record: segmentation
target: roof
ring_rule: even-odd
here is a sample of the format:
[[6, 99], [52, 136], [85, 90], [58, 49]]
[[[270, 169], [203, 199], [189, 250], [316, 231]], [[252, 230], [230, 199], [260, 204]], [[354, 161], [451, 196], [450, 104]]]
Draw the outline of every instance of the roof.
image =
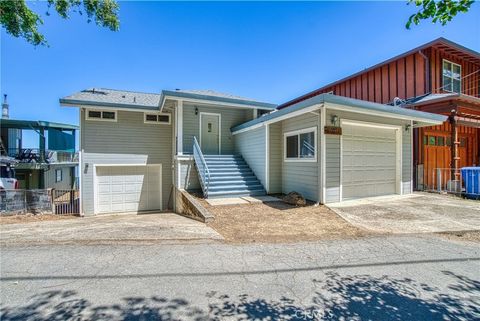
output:
[[177, 98], [181, 98], [199, 100], [205, 100], [222, 103], [231, 104], [242, 105], [246, 107], [255, 107], [267, 109], [275, 109], [278, 105], [247, 98], [218, 92], [211, 90], [173, 90], [175, 91], [167, 90], [163, 90], [162, 93], [161, 103], [163, 104], [164, 100], [170, 97]]
[[106, 107], [119, 107], [144, 110], [144, 109], [151, 110], [159, 110], [161, 94], [137, 92], [102, 88], [89, 88], [60, 99], [60, 104], [65, 105], [99, 106]]
[[247, 107], [255, 107], [267, 109], [275, 109], [277, 105], [247, 98], [218, 92], [211, 90], [162, 90], [161, 94], [148, 93], [120, 90], [101, 88], [89, 88], [60, 99], [61, 105], [76, 106], [94, 106], [117, 108], [123, 108], [143, 110], [153, 110], [158, 111], [163, 105], [167, 98], [178, 98], [198, 100], [205, 100], [228, 104], [234, 104]]
[[324, 90], [350, 79], [354, 78], [362, 74], [366, 73], [379, 67], [390, 63], [399, 59], [405, 57], [422, 50], [435, 46], [447, 52], [447, 53], [456, 55], [473, 63], [480, 65], [480, 53], [449, 40], [442, 37], [436, 39], [410, 50], [386, 60], [336, 81], [330, 83], [308, 93], [282, 104], [278, 106], [278, 110], [284, 108], [297, 102], [314, 96], [319, 94]]
[[424, 122], [431, 123], [440, 124], [446, 120], [446, 116], [418, 111], [394, 106], [376, 103], [330, 94], [321, 94], [294, 104], [286, 108], [281, 109], [255, 119], [231, 128], [232, 133], [242, 130], [267, 122], [273, 122], [281, 116], [286, 116], [293, 113], [312, 106], [325, 103], [329, 103], [352, 107], [352, 112], [355, 112], [354, 108], [373, 112], [377, 112], [383, 116], [385, 114], [389, 114], [393, 116], [401, 116], [415, 120], [420, 120]]
[[60, 123], [44, 121], [25, 120], [7, 119], [0, 119], [0, 123], [2, 127], [7, 128], [25, 129], [29, 129], [36, 128], [34, 129], [43, 128], [52, 128], [64, 130], [78, 130], [79, 128], [78, 126], [69, 124]]

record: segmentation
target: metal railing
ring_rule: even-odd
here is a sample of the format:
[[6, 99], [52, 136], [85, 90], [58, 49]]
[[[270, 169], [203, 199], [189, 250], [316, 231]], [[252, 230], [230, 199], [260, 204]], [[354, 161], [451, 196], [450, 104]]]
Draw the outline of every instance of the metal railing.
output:
[[195, 163], [199, 177], [200, 184], [205, 197], [208, 197], [208, 193], [210, 180], [210, 173], [206, 162], [200, 147], [197, 140], [195, 136], [193, 138], [193, 154]]
[[48, 164], [57, 163], [74, 162], [78, 162], [78, 152], [67, 151], [57, 150], [44, 150], [42, 154], [42, 149], [32, 148], [24, 148], [20, 149], [16, 148], [12, 148], [7, 150], [7, 155], [16, 159], [21, 163], [50, 163]]
[[473, 177], [471, 173], [466, 173], [467, 177], [463, 177], [461, 169], [443, 168], [436, 168], [426, 173], [423, 184], [423, 190], [432, 192], [453, 194], [459, 196], [464, 196], [477, 199], [480, 198], [480, 192], [479, 188], [480, 184], [480, 176], [474, 175]]
[[31, 213], [34, 214], [80, 214], [80, 196], [78, 190], [37, 189], [29, 190], [20, 189], [12, 190], [6, 190], [2, 189], [0, 192], [0, 215], [14, 215]]

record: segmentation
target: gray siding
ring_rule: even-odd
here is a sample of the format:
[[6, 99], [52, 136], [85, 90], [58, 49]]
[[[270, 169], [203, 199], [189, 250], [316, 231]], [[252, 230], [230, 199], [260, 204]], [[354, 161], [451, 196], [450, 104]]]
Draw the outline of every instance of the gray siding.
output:
[[282, 140], [282, 128], [281, 123], [275, 123], [270, 125], [269, 126], [269, 189], [268, 193], [282, 193], [282, 161], [283, 157]]
[[[326, 135], [326, 203], [336, 202], [339, 201], [340, 181], [340, 139], [332, 135]], [[412, 160], [413, 156], [411, 142], [412, 129], [408, 133], [402, 128], [402, 192], [406, 194], [410, 193]], [[403, 126], [410, 123], [410, 121], [401, 120], [382, 117], [358, 114], [339, 111], [328, 110], [327, 105], [327, 111], [326, 125], [330, 125], [329, 121], [334, 114], [341, 119], [345, 119], [368, 122], [385, 124]]]
[[[232, 135], [230, 129], [237, 125], [245, 122], [253, 118], [253, 113], [251, 109], [231, 108], [220, 106], [198, 106], [190, 104], [184, 104], [183, 111], [183, 151], [185, 154], [189, 154], [193, 153], [193, 137], [196, 136], [199, 141], [200, 113], [204, 112], [221, 114], [221, 154], [233, 154], [235, 149]], [[198, 115], [195, 114], [195, 107], [198, 108]]]
[[[282, 183], [283, 193], [288, 193], [294, 191], [301, 193], [306, 198], [313, 201], [319, 201], [318, 185], [319, 151], [320, 136], [317, 131], [317, 144], [316, 148], [317, 152], [317, 162], [286, 162], [283, 159], [282, 170]], [[280, 139], [283, 147], [284, 143], [284, 139], [283, 134], [287, 132], [313, 127], [318, 127], [318, 123], [319, 117], [310, 113], [308, 113], [282, 121], [282, 134]]]
[[182, 189], [194, 191], [201, 190], [201, 188], [199, 180], [197, 171], [193, 160], [179, 160], [180, 176], [180, 188]]
[[[51, 164], [49, 170], [44, 172], [45, 188], [49, 188], [62, 189], [66, 190], [68, 189], [72, 189], [74, 181], [74, 172], [75, 166], [57, 165]], [[56, 183], [56, 170], [62, 170], [62, 181]]]
[[[81, 150], [83, 150], [81, 171], [82, 179], [82, 188], [83, 210], [86, 215], [94, 213], [94, 197], [93, 176], [94, 164], [162, 164], [162, 193], [163, 209], [169, 208], [169, 202], [172, 189], [172, 125], [157, 124], [145, 124], [143, 120], [143, 112], [137, 112], [119, 111], [117, 115], [117, 122], [96, 121], [86, 121], [83, 110], [80, 115], [81, 135]], [[174, 120], [172, 114], [172, 124]]]
[[266, 131], [264, 125], [262, 127], [235, 135], [235, 143], [236, 151], [241, 154], [254, 173], [261, 182], [264, 187], [266, 186], [266, 167], [265, 163], [266, 157]]

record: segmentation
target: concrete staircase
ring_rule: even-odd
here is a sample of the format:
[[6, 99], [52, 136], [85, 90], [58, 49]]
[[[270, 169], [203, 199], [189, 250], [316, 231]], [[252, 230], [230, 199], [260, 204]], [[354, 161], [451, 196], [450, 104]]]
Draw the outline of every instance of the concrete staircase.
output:
[[258, 196], [266, 194], [265, 189], [241, 155], [204, 155], [204, 158], [210, 173], [210, 182], [208, 190], [208, 198], [236, 197], [247, 196]]

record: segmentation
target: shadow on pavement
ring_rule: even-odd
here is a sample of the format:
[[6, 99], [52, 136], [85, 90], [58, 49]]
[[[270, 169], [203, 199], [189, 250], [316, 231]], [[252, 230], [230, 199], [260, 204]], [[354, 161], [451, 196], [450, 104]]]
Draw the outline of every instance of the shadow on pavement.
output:
[[106, 305], [98, 305], [78, 295], [75, 291], [49, 291], [31, 297], [26, 304], [19, 306], [2, 306], [0, 319], [4, 321], [76, 320], [239, 320], [399, 320], [421, 321], [428, 320], [478, 320], [480, 316], [480, 282], [445, 270], [443, 274], [453, 280], [444, 290], [406, 278], [400, 279], [386, 276], [378, 277], [367, 275], [352, 275], [342, 276], [334, 272], [322, 274], [322, 279], [313, 280], [316, 289], [306, 306], [296, 303], [295, 300], [286, 296], [278, 300], [272, 300], [245, 294], [237, 296], [230, 296], [213, 291], [205, 294], [209, 304], [204, 307], [197, 306], [184, 299], [158, 296], [147, 297], [124, 297], [118, 304]]

